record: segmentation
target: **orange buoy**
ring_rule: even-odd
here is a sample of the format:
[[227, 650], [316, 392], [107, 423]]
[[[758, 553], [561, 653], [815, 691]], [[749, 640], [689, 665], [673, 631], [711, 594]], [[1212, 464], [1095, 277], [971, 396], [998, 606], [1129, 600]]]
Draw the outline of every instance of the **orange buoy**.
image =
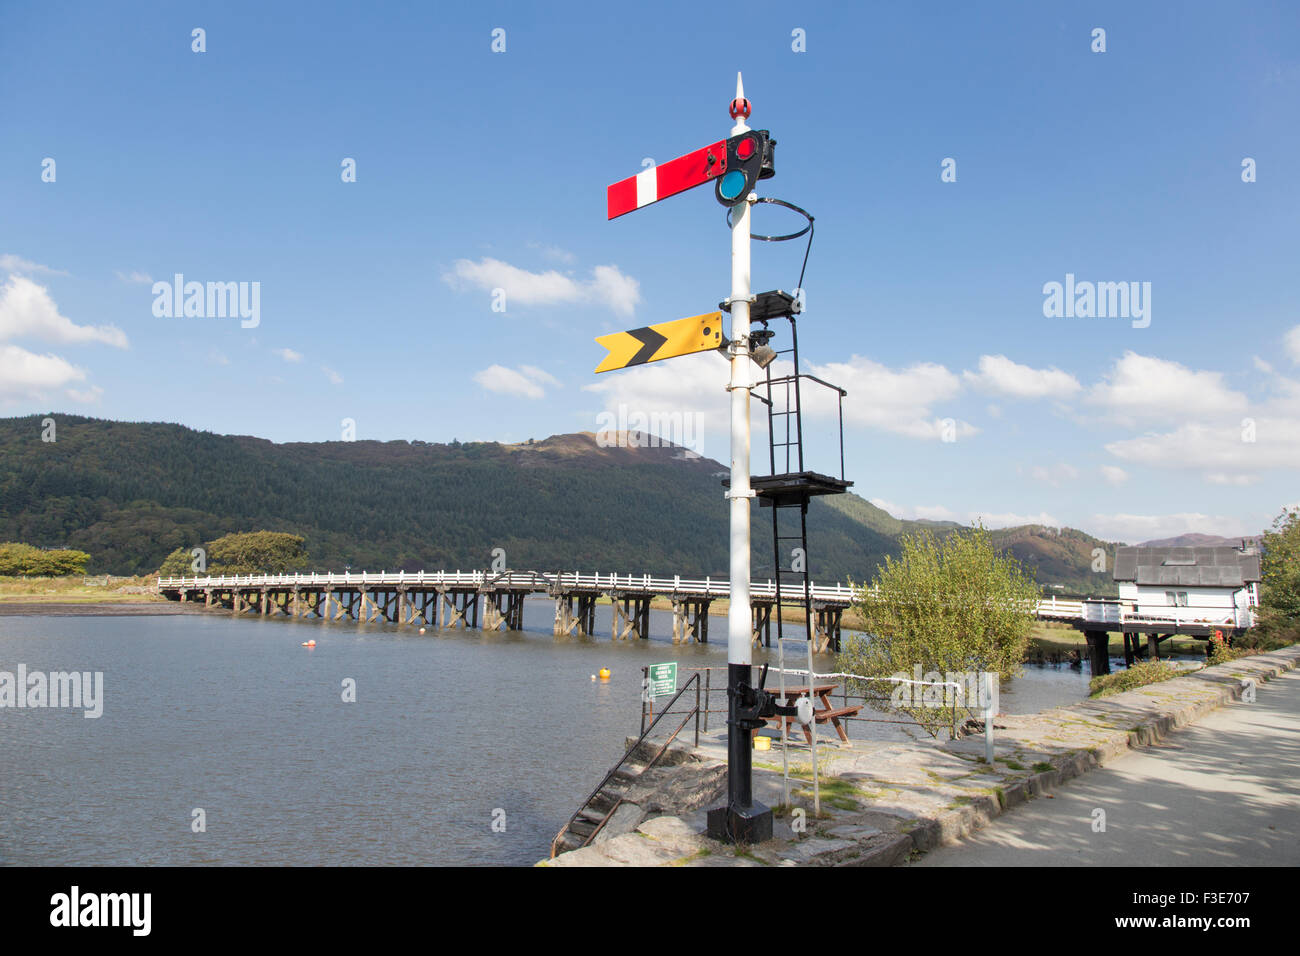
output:
[[303, 642], [301, 646], [308, 647], [315, 647], [317, 642], [313, 639], [306, 642]]
[[602, 681], [608, 681], [611, 676], [611, 671], [607, 668], [602, 668], [599, 672], [599, 676]]

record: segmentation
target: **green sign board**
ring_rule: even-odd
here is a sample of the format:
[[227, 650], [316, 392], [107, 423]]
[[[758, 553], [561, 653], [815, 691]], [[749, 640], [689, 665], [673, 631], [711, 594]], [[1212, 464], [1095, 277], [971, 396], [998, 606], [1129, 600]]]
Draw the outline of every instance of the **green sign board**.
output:
[[671, 695], [677, 692], [677, 662], [671, 662], [652, 665], [648, 667], [648, 695], [651, 699]]

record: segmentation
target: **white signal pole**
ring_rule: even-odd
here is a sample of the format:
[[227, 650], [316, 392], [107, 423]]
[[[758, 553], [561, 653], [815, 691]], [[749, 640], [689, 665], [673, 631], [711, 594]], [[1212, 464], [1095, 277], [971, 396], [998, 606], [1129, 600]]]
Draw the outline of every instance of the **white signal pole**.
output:
[[[750, 419], [750, 390], [753, 386], [749, 341], [750, 326], [751, 204], [748, 196], [734, 210], [731, 240], [731, 375], [730, 388], [731, 410], [730, 513], [730, 601], [728, 613], [728, 664], [750, 666], [752, 662], [752, 620], [750, 600], [751, 559], [750, 538], [750, 498], [754, 497], [750, 485], [751, 426]], [[742, 79], [738, 72], [736, 96], [732, 113], [735, 122], [730, 135], [735, 136], [750, 130], [746, 122], [749, 110], [736, 111], [735, 104], [745, 103]]]
[[[728, 806], [709, 811], [709, 835], [732, 843], [758, 843], [771, 837], [772, 811], [753, 800], [751, 734], [754, 723], [753, 707], [750, 521], [752, 491], [750, 483], [750, 394], [753, 387], [750, 344], [751, 192], [733, 207], [732, 241], [731, 318], [731, 381], [730, 546], [730, 603], [728, 613]], [[735, 121], [732, 138], [748, 132], [749, 102], [744, 98], [742, 82], [738, 72], [736, 99], [731, 103], [730, 114]]]

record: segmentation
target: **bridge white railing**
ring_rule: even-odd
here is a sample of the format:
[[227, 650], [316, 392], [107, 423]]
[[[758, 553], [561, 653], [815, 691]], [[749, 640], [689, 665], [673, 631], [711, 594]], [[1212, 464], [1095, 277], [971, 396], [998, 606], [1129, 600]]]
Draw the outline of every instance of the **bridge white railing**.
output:
[[[554, 588], [559, 590], [624, 591], [720, 598], [730, 597], [730, 584], [728, 579], [707, 577], [703, 579], [610, 573], [552, 572], [505, 572], [498, 574], [481, 571], [434, 572], [360, 573], [309, 573], [175, 577], [159, 577], [159, 589], [246, 587], [294, 587], [331, 586], [337, 588], [407, 586], [483, 587], [492, 585], [542, 591]], [[848, 604], [858, 590], [846, 584], [814, 585], [810, 588], [813, 599]], [[774, 598], [776, 593], [775, 581], [751, 581], [751, 597]], [[783, 585], [781, 594], [800, 599], [804, 594], [804, 587]]]
[[1202, 605], [1169, 606], [1133, 605], [1133, 601], [1094, 600], [1085, 602], [1082, 616], [1085, 622], [1103, 624], [1109, 629], [1121, 629], [1126, 625], [1224, 627], [1253, 627], [1256, 621], [1256, 609]]
[[[731, 585], [727, 579], [668, 577], [614, 573], [550, 572], [492, 572], [459, 570], [454, 572], [305, 573], [219, 576], [159, 577], [158, 589], [189, 589], [237, 587], [298, 587], [328, 586], [339, 588], [410, 586], [487, 587], [494, 586], [537, 591], [622, 591], [694, 597], [729, 598]], [[1125, 624], [1143, 625], [1251, 627], [1255, 622], [1254, 609], [1195, 606], [1145, 609], [1140, 613], [1113, 599], [1072, 600], [1053, 597], [1037, 601], [1033, 611], [1038, 618], [1096, 623], [1110, 630], [1122, 629]], [[811, 599], [841, 605], [851, 604], [863, 590], [846, 584], [817, 585], [811, 585]], [[751, 598], [776, 599], [776, 585], [773, 580], [751, 581]], [[804, 598], [804, 587], [782, 585], [782, 596], [798, 600]]]

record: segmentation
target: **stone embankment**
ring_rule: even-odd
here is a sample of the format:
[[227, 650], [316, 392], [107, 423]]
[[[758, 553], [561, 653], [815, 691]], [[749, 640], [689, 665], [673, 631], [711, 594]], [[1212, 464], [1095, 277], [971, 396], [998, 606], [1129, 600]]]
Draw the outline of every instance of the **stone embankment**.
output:
[[[717, 751], [716, 743], [662, 771], [627, 801], [635, 806], [623, 811], [618, 826], [598, 835], [598, 842], [543, 863], [548, 866], [757, 866], [828, 865], [885, 866], [901, 863], [940, 844], [957, 841], [1028, 798], [1048, 797], [1059, 784], [1104, 764], [1131, 749], [1146, 746], [1232, 700], [1247, 696], [1262, 682], [1298, 666], [1300, 645], [1199, 670], [1184, 676], [1112, 696], [1028, 715], [999, 715], [995, 720], [995, 761], [985, 764], [983, 736], [902, 744], [855, 743], [848, 747], [829, 744], [818, 749], [822, 815], [812, 814], [812, 764], [807, 749], [791, 752], [791, 811], [781, 809], [771, 841], [740, 849], [704, 837], [705, 810], [725, 797], [724, 765], [706, 754]], [[778, 750], [755, 756], [755, 795], [766, 804], [778, 807], [783, 803], [783, 775]]]

